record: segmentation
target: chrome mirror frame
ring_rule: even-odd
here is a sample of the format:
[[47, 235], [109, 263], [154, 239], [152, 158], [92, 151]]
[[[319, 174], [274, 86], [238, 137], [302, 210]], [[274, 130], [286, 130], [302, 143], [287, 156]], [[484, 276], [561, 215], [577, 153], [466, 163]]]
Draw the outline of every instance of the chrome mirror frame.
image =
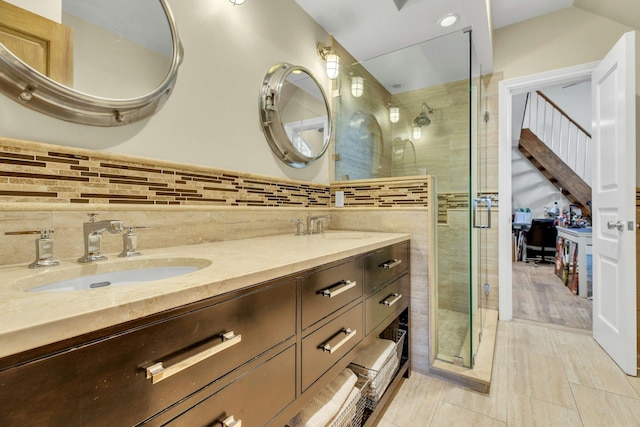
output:
[[0, 43], [0, 92], [24, 106], [56, 118], [75, 123], [104, 127], [125, 125], [149, 117], [161, 109], [171, 93], [176, 81], [178, 68], [182, 61], [184, 52], [178, 34], [173, 15], [166, 0], [159, 0], [165, 12], [171, 30], [173, 55], [167, 75], [155, 90], [141, 97], [126, 99], [112, 99], [90, 95], [70, 88], [42, 74], [26, 64]]
[[[259, 100], [260, 120], [261, 127], [273, 153], [282, 161], [293, 168], [304, 168], [322, 156], [328, 148], [331, 135], [332, 121], [330, 105], [324, 90], [319, 82], [312, 72], [304, 67], [280, 62], [269, 69], [262, 83]], [[309, 156], [298, 150], [289, 137], [281, 116], [281, 92], [287, 77], [294, 72], [307, 74], [317, 86], [322, 96], [327, 116], [327, 127], [322, 149], [317, 153]]]

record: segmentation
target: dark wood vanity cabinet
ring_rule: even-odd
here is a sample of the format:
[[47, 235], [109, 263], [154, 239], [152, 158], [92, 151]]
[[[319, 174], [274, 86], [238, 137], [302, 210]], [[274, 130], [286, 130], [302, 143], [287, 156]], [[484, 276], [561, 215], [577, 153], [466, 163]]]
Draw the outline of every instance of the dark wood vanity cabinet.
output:
[[[239, 420], [246, 426], [266, 425], [283, 426], [316, 393], [353, 359], [359, 348], [407, 310], [409, 298], [408, 241], [399, 244], [271, 281], [243, 290], [209, 299], [48, 346], [0, 359], [0, 426], [7, 426], [191, 426], [230, 425]], [[394, 259], [403, 259], [394, 267], [377, 266]]]
[[[164, 410], [181, 402], [195, 392], [208, 393], [204, 388], [212, 388], [226, 375], [280, 343], [295, 336], [296, 310], [296, 287], [294, 280], [263, 287], [259, 290], [163, 319], [108, 335], [101, 339], [75, 345], [61, 351], [0, 371], [0, 426], [130, 426], [143, 423]], [[149, 368], [161, 362], [165, 370], [155, 375], [147, 372]], [[222, 335], [233, 331], [233, 338], [224, 340]], [[289, 394], [294, 394], [293, 384]]]

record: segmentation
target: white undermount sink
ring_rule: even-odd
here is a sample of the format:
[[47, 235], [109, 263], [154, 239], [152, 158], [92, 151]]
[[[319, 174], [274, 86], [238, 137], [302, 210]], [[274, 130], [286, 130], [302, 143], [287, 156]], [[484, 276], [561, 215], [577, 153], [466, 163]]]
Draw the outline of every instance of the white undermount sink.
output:
[[164, 279], [190, 273], [198, 270], [200, 268], [193, 266], [172, 266], [168, 267], [154, 267], [104, 273], [78, 277], [70, 279], [55, 282], [29, 289], [30, 292], [54, 291], [70, 291], [92, 289], [107, 287], [130, 285], [143, 282], [147, 282]]
[[162, 280], [195, 272], [211, 265], [211, 261], [206, 259], [182, 257], [159, 258], [111, 259], [87, 264], [69, 263], [61, 262], [61, 265], [47, 269], [37, 270], [16, 280], [11, 281], [7, 284], [13, 289], [31, 292], [48, 292], [92, 290], [124, 286], [134, 286], [138, 284]]

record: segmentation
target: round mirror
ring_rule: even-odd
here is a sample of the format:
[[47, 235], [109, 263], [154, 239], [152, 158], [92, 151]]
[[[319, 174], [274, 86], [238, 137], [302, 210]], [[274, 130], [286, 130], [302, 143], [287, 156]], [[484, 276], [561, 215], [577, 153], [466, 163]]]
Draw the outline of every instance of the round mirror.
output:
[[182, 49], [171, 12], [165, 0], [60, 0], [56, 2], [31, 2], [30, 11], [0, 0], [0, 91], [25, 106], [64, 120], [85, 124], [103, 126], [121, 125], [145, 118], [159, 110], [168, 98], [174, 85], [182, 55]]
[[322, 156], [327, 150], [331, 133], [331, 119], [329, 106], [325, 93], [320, 84], [310, 71], [303, 67], [282, 63], [274, 66], [268, 71], [262, 85], [260, 99], [260, 118], [263, 131], [272, 150], [281, 160], [290, 166], [298, 168], [305, 167]]

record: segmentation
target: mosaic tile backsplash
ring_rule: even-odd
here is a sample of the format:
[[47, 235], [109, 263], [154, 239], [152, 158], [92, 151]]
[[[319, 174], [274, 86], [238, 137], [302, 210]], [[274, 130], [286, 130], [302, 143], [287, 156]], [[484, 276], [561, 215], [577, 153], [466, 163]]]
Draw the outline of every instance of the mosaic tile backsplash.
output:
[[5, 139], [0, 139], [0, 179], [3, 184], [0, 190], [0, 201], [13, 202], [36, 202], [155, 205], [193, 205], [289, 207], [329, 207], [330, 195], [328, 186], [255, 176], [213, 169], [131, 158], [107, 153]]
[[332, 206], [332, 193], [338, 190], [345, 191], [345, 207], [428, 207], [428, 177], [418, 177], [409, 179], [335, 183], [330, 186], [249, 174], [125, 156], [102, 152], [4, 138], [0, 139], [0, 202], [20, 202], [121, 205], [208, 205], [215, 206], [327, 208]]

